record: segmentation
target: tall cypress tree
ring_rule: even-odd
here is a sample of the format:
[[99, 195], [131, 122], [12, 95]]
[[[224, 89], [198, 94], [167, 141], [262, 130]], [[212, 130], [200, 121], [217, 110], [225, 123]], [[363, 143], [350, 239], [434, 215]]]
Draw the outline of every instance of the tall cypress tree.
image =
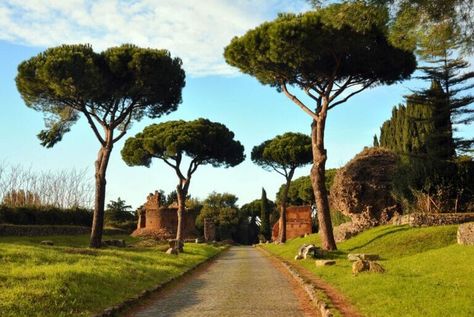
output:
[[260, 233], [266, 238], [264, 239], [270, 240], [271, 236], [270, 217], [270, 213], [271, 213], [269, 201], [268, 201], [266, 192], [264, 188], [262, 188], [261, 203], [261, 220]]

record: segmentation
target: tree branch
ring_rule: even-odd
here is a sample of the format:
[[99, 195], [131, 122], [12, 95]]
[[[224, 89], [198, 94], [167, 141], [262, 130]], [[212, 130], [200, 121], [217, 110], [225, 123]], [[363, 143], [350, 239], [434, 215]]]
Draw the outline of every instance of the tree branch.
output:
[[364, 85], [363, 86], [361, 89], [357, 90], [352, 93], [348, 95], [344, 98], [343, 99], [338, 101], [334, 103], [330, 106], [328, 107], [328, 111], [329, 110], [340, 104], [345, 102], [350, 98], [355, 95], [361, 92], [373, 84], [376, 81], [370, 81]]
[[338, 87], [337, 91], [329, 98], [329, 102], [331, 102], [336, 98], [348, 87], [351, 82], [352, 78], [352, 76], [349, 76], [348, 80], [344, 82], [344, 84]]
[[94, 133], [97, 138], [103, 147], [104, 145], [105, 147], [105, 141], [101, 135], [100, 134], [89, 112], [84, 107], [82, 112], [83, 112], [86, 118]]
[[282, 85], [281, 83], [281, 88], [285, 95], [297, 105], [305, 112], [311, 116], [314, 120], [317, 120], [318, 116], [305, 105], [295, 96], [290, 93], [289, 92], [286, 86], [287, 85], [283, 83]]
[[118, 141], [126, 134], [129, 123], [130, 124], [132, 116], [132, 112], [130, 112], [130, 113], [125, 124], [124, 123], [123, 131], [113, 140], [113, 144], [114, 143]]

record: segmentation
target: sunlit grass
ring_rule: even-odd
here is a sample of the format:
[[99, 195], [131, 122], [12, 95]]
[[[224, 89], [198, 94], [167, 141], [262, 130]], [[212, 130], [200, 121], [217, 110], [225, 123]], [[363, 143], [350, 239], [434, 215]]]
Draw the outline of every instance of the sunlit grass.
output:
[[[369, 230], [338, 245], [339, 251], [330, 253], [327, 257], [336, 259], [336, 265], [329, 267], [316, 267], [313, 260], [302, 260], [297, 262], [339, 289], [364, 315], [377, 317], [392, 316], [474, 316], [474, 247], [457, 245], [456, 240], [457, 226], [445, 226], [421, 228], [413, 228], [406, 226], [384, 226]], [[380, 262], [387, 270], [385, 274], [363, 273], [353, 277], [351, 270], [351, 263], [347, 259], [347, 253], [377, 253], [383, 258]], [[298, 249], [304, 243], [313, 243], [320, 245], [319, 235], [312, 235], [305, 238], [299, 238], [288, 241], [285, 245], [267, 245], [263, 247], [271, 252], [293, 262]]]
[[[186, 244], [184, 253], [177, 256], [165, 254], [160, 246], [149, 248], [110, 248], [98, 250], [87, 249], [88, 236], [56, 236], [54, 237], [0, 237], [0, 316], [89, 316], [109, 306], [114, 305], [147, 289], [169, 280], [219, 252], [219, 248], [202, 244]], [[43, 240], [52, 240], [55, 246], [43, 246], [38, 243]], [[112, 239], [123, 238], [132, 243], [134, 238], [113, 236]]]

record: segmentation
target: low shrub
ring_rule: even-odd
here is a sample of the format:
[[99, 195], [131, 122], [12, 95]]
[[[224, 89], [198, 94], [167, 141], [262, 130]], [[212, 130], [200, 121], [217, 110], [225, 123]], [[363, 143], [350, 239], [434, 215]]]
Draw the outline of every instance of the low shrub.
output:
[[19, 225], [70, 225], [91, 227], [92, 221], [92, 211], [84, 208], [78, 208], [62, 209], [54, 207], [11, 207], [0, 205], [0, 223]]

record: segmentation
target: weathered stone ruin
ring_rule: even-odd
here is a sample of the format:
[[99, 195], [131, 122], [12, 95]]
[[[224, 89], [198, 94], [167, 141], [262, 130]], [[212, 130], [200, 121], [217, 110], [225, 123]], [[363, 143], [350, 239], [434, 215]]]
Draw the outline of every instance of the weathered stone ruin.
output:
[[[288, 206], [286, 212], [287, 216], [286, 227], [286, 238], [290, 239], [312, 233], [312, 220], [311, 215], [312, 211], [311, 206], [305, 205], [307, 206]], [[277, 240], [279, 232], [279, 220], [274, 225], [272, 231], [272, 240]]]
[[[177, 222], [177, 206], [170, 206], [166, 207], [160, 205], [160, 193], [156, 190], [154, 194], [149, 194], [146, 202], [138, 211], [138, 218], [137, 229], [132, 234], [132, 236], [149, 236], [159, 240], [172, 239], [176, 238]], [[185, 211], [183, 217], [183, 239], [189, 239], [196, 238], [198, 234], [195, 224], [197, 213], [189, 211]]]
[[350, 217], [355, 227], [366, 228], [381, 224], [388, 223], [393, 216], [401, 213], [401, 209], [391, 194], [392, 188], [392, 180], [396, 171], [397, 163], [397, 155], [390, 151], [382, 148], [367, 148], [357, 155], [348, 163], [343, 168], [339, 169], [334, 179], [334, 183], [330, 191], [330, 200], [332, 208], [337, 210]]

